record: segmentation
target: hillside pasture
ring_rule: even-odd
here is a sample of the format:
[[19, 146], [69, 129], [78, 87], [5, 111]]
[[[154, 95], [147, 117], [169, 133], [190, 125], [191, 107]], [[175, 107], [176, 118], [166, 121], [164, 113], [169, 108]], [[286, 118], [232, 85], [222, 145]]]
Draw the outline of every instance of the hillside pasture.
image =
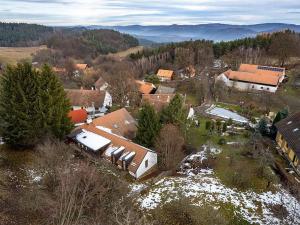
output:
[[37, 51], [48, 48], [45, 46], [38, 46], [36, 47], [0, 47], [0, 63], [7, 64], [15, 64], [21, 60], [30, 60], [32, 59], [32, 55], [36, 53]]
[[138, 52], [143, 50], [145, 48], [142, 46], [135, 46], [137, 47], [133, 47], [128, 49], [127, 50], [118, 52], [113, 54], [109, 54], [110, 56], [114, 56], [122, 58], [125, 58], [131, 54], [134, 54]]

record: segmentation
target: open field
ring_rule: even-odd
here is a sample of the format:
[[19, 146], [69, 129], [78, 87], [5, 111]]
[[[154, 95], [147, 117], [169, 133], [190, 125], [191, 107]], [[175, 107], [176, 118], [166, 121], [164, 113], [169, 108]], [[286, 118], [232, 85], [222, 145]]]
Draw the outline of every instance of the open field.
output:
[[9, 63], [10, 64], [14, 64], [23, 59], [27, 59], [31, 60], [32, 58], [32, 54], [36, 53], [39, 50], [46, 49], [46, 46], [39, 46], [37, 47], [0, 47], [0, 63], [4, 63], [5, 64]]
[[139, 51], [143, 50], [144, 47], [142, 46], [137, 46], [132, 48], [131, 48], [124, 51], [118, 52], [119, 53], [110, 54], [110, 56], [118, 56], [116, 57], [124, 58], [130, 55], [130, 54], [137, 53]]

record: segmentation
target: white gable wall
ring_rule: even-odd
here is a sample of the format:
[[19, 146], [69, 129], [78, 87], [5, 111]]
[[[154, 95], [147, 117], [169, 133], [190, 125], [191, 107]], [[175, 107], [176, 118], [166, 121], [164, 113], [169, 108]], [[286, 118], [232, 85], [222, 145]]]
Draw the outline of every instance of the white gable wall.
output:
[[[144, 174], [154, 166], [157, 165], [157, 154], [153, 152], [150, 151], [149, 150], [141, 163], [138, 168], [136, 172], [135, 176], [137, 179], [144, 175]], [[145, 164], [146, 160], [148, 160], [148, 166], [146, 169]]]
[[217, 80], [221, 80], [222, 81], [229, 87], [233, 87], [239, 90], [243, 91], [252, 90], [261, 91], [265, 91], [273, 93], [277, 92], [278, 86], [274, 87], [275, 86], [264, 85], [251, 83], [247, 83], [238, 81], [233, 81], [228, 79], [225, 74], [222, 74], [217, 77]]

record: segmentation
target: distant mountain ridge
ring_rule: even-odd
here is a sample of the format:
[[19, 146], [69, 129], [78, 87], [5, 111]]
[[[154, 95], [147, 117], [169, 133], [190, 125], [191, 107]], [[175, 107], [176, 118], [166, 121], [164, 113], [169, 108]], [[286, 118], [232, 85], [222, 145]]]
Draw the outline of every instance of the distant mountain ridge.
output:
[[111, 29], [116, 30], [123, 33], [127, 33], [136, 37], [139, 39], [148, 40], [154, 42], [177, 42], [189, 40], [203, 39], [217, 41], [228, 41], [247, 37], [251, 37], [255, 36], [260, 33], [269, 33], [283, 30], [288, 29], [293, 30], [296, 32], [300, 32], [300, 25], [280, 23], [268, 23], [249, 25], [236, 25], [214, 23], [214, 24], [185, 25], [168, 25], [146, 26], [137, 25], [123, 26], [87, 26], [86, 29]]

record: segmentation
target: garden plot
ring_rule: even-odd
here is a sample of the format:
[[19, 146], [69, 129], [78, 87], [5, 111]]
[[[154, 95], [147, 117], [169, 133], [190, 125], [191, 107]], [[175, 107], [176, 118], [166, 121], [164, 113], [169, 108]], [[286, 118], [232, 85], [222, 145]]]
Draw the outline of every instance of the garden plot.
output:
[[[140, 207], [146, 211], [150, 210], [177, 199], [181, 196], [189, 198], [192, 204], [196, 206], [211, 205], [217, 208], [227, 204], [233, 205], [236, 214], [242, 217], [250, 223], [265, 224], [300, 224], [300, 203], [291, 195], [285, 190], [279, 186], [275, 187], [276, 192], [270, 192], [256, 193], [252, 191], [241, 192], [234, 188], [229, 188], [222, 184], [220, 180], [216, 178], [212, 169], [200, 169], [195, 171], [194, 169], [183, 169], [181, 177], [171, 177], [163, 178], [150, 188], [147, 194], [139, 196], [137, 200]], [[192, 159], [203, 160], [206, 158], [208, 148], [205, 146], [203, 151], [187, 158], [187, 162]], [[286, 214], [284, 221], [275, 216], [273, 208], [282, 205]], [[216, 150], [210, 150], [210, 154], [216, 154], [220, 151]]]

